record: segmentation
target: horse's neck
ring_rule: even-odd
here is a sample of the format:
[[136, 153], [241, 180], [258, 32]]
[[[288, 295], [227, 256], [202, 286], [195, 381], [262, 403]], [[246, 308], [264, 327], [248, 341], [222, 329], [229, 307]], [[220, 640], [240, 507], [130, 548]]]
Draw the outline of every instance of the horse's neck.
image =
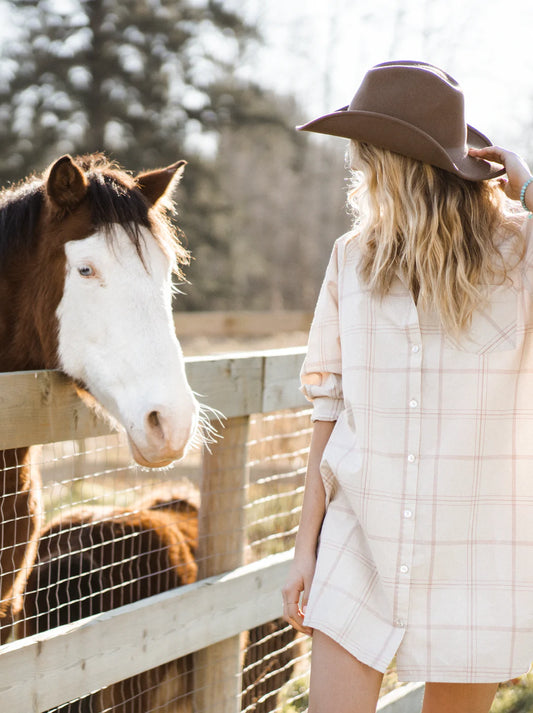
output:
[[0, 451], [0, 497], [4, 497], [24, 492], [28, 490], [31, 476], [31, 470], [29, 461], [30, 447], [16, 448]]
[[[56, 368], [57, 336], [57, 328], [55, 314], [57, 295], [48, 289], [44, 291], [45, 297], [39, 296], [44, 290], [39, 290], [40, 275], [31, 269], [25, 272], [18, 265], [5, 269], [0, 275], [0, 372], [4, 372]], [[48, 315], [46, 324], [43, 315]]]
[[40, 481], [38, 472], [29, 465], [29, 448], [19, 448], [0, 451], [0, 476], [2, 485], [0, 487], [0, 540], [2, 544], [0, 552], [0, 645], [6, 642], [13, 620], [22, 606], [22, 595], [27, 577], [35, 560], [38, 538], [41, 522]]
[[[8, 366], [14, 360], [11, 356], [13, 342], [15, 337], [14, 333], [16, 328], [14, 305], [14, 296], [6, 279], [0, 274], [0, 371], [5, 371], [18, 370], [18, 366], [13, 369]], [[0, 468], [3, 462], [0, 459]]]
[[11, 569], [24, 558], [27, 545], [35, 538], [40, 525], [41, 511], [41, 482], [38, 468], [32, 466], [30, 462], [30, 447], [0, 450], [0, 528], [2, 547], [0, 551], [0, 576], [7, 571], [5, 559], [11, 557]]

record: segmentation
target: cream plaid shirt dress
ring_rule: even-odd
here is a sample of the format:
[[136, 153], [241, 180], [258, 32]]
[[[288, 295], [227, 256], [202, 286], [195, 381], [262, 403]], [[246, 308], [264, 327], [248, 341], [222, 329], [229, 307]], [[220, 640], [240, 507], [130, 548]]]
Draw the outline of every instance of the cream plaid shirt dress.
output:
[[336, 242], [317, 304], [302, 372], [302, 390], [313, 403], [313, 420], [337, 421], [321, 461], [328, 504], [319, 542], [319, 556], [304, 623], [330, 636], [363, 662], [383, 672], [395, 654], [401, 681], [492, 682], [507, 680], [527, 671], [533, 658], [533, 305], [533, 221], [524, 221], [530, 252], [512, 275], [512, 282], [492, 288], [489, 306], [475, 314], [470, 332], [456, 341], [445, 335], [435, 315], [419, 310], [399, 277], [383, 299], [373, 297], [357, 278], [358, 246], [347, 234]]

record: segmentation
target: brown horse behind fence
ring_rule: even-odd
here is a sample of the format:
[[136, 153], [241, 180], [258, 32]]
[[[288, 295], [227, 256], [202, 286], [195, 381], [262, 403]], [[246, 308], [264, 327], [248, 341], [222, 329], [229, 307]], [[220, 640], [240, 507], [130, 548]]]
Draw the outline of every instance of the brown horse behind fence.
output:
[[[23, 613], [18, 626], [19, 635], [34, 634], [133, 602], [196, 580], [197, 572], [196, 557], [198, 542], [198, 494], [192, 487], [185, 485], [178, 488], [161, 489], [128, 510], [102, 507], [75, 508], [55, 519], [42, 530], [36, 564], [28, 580]], [[107, 687], [92, 695], [60, 707], [57, 713], [150, 713], [192, 713], [192, 696], [194, 688], [194, 656], [189, 655]], [[250, 713], [267, 713], [273, 709], [278, 690], [290, 679], [293, 667], [295, 632], [280, 619], [248, 631], [248, 646], [243, 665], [243, 686], [242, 709]]]

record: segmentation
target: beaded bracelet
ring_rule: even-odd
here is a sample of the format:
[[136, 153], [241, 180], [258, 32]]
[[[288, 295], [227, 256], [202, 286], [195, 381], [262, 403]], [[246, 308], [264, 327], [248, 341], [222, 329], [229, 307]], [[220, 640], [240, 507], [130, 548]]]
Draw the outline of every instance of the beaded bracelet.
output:
[[526, 180], [521, 189], [520, 194], [520, 201], [523, 209], [530, 214], [529, 217], [533, 216], [533, 211], [530, 210], [526, 204], [525, 199], [525, 194], [528, 187], [533, 181], [533, 177]]

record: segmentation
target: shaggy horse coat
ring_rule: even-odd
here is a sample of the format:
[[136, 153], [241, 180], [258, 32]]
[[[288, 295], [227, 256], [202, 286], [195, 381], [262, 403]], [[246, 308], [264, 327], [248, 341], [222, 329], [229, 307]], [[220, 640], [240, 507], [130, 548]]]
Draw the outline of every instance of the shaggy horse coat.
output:
[[[115, 508], [76, 508], [55, 519], [42, 531], [36, 564], [28, 580], [23, 615], [18, 627], [20, 634], [34, 634], [130, 603], [196, 580], [197, 568], [195, 559], [198, 545], [198, 495], [192, 488], [181, 486], [157, 491], [128, 511]], [[192, 713], [193, 673], [193, 656], [189, 655], [112, 685], [90, 696], [58, 708], [60, 713], [146, 713], [154, 709], [163, 713]], [[256, 713], [271, 712], [276, 691], [291, 678], [293, 666], [295, 631], [279, 619], [248, 631], [248, 646], [243, 667], [243, 709]]]

